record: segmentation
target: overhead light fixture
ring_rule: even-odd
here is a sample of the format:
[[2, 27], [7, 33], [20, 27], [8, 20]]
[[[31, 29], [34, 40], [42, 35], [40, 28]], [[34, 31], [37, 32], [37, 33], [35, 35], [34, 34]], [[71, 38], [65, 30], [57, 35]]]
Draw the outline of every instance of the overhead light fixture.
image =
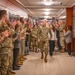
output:
[[49, 16], [45, 16], [44, 18], [49, 18]]
[[50, 12], [45, 12], [44, 11], [45, 15], [49, 15]]
[[66, 17], [67, 16], [62, 16], [58, 19], [65, 19]]
[[51, 0], [44, 0], [43, 4], [48, 6], [54, 4], [58, 4], [62, 2], [55, 2]]
[[50, 11], [50, 9], [43, 9], [46, 11]]
[[45, 0], [44, 0], [43, 4], [48, 6], [51, 5], [52, 5], [52, 0], [49, 1]]

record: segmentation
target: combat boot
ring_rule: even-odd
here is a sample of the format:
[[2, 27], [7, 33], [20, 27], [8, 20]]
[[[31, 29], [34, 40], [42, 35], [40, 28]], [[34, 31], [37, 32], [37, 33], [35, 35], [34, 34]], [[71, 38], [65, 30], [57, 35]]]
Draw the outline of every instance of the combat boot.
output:
[[44, 61], [47, 62], [47, 59], [45, 57]]
[[19, 60], [24, 61], [25, 61], [25, 59], [23, 57]]
[[61, 48], [60, 53], [65, 53], [65, 51], [66, 50], [62, 49]]
[[17, 73], [9, 71], [8, 70], [7, 75], [15, 75]]
[[44, 61], [47, 62], [47, 54], [45, 54], [45, 58]]
[[16, 73], [10, 70], [8, 71], [12, 74], [16, 74]]
[[18, 65], [23, 65], [23, 63], [24, 62], [20, 61], [19, 60]]
[[23, 59], [27, 60], [26, 56], [24, 54]]

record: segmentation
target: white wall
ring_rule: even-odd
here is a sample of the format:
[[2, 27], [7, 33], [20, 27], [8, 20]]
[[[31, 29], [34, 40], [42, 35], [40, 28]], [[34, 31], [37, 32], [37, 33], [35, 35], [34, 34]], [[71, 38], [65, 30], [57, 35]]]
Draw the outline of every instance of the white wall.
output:
[[12, 14], [16, 15], [20, 15], [21, 17], [28, 18], [28, 14], [24, 11], [26, 10], [23, 10], [10, 2], [6, 0], [0, 0], [0, 9], [5, 9], [6, 10]]

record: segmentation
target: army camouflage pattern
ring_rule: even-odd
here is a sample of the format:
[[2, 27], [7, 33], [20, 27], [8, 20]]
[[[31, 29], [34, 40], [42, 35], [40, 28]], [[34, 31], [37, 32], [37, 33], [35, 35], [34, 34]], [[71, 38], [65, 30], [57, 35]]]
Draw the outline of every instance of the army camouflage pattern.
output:
[[[9, 68], [9, 61], [11, 60], [9, 60], [11, 53], [11, 49], [12, 45], [11, 42], [12, 44], [11, 39], [12, 38], [8, 37], [6, 39], [5, 37], [2, 43], [0, 43], [1, 48], [0, 51], [0, 72], [1, 74], [0, 75], [6, 75]], [[1, 37], [1, 33], [7, 30], [11, 31], [10, 30], [10, 29], [6, 23], [4, 22], [2, 22], [0, 26], [0, 35]]]
[[65, 37], [64, 36], [65, 24], [61, 24], [63, 25], [60, 25], [59, 29], [60, 35], [60, 44], [63, 49], [65, 48]]
[[11, 54], [9, 58], [9, 70], [12, 70], [13, 65], [12, 67], [13, 63], [13, 50], [14, 48], [13, 41], [14, 43], [13, 38], [14, 33], [15, 35], [15, 30], [12, 28], [10, 28], [11, 34], [10, 41], [11, 41], [10, 45], [11, 44], [10, 52], [11, 50], [10, 54]]
[[0, 33], [4, 32], [6, 30], [10, 30], [8, 26], [5, 22], [1, 22], [3, 23], [0, 23], [1, 24], [0, 27]]
[[50, 34], [52, 37], [50, 29], [48, 27], [42, 26], [39, 31], [39, 35], [37, 36], [39, 36], [40, 44], [40, 48], [41, 52], [44, 52], [46, 57], [48, 53], [48, 48], [49, 44], [48, 41], [49, 43], [49, 38], [48, 34]]
[[21, 36], [19, 36], [24, 38], [24, 39], [21, 39], [21, 56], [24, 56], [25, 48], [25, 29], [25, 25], [20, 22], [20, 31], [24, 30], [22, 33], [21, 31]]
[[32, 45], [31, 43], [32, 46], [32, 50], [36, 52], [37, 52], [38, 46], [38, 29], [37, 28], [33, 28], [31, 31], [31, 41]]
[[[20, 45], [21, 45], [19, 49], [18, 59], [18, 63], [20, 61], [21, 57], [25, 56], [24, 55], [25, 49], [25, 39], [22, 39], [20, 38], [23, 37], [25, 38], [25, 33], [26, 29], [24, 25], [24, 23], [23, 25], [20, 21], [19, 25], [18, 34], [19, 32], [20, 40]], [[21, 31], [24, 30], [23, 32]]]

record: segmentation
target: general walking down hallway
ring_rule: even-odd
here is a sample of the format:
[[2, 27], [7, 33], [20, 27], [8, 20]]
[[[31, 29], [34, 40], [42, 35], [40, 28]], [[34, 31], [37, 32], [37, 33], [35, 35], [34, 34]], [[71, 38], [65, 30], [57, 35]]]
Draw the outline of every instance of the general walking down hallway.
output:
[[27, 56], [27, 60], [23, 63], [23, 65], [19, 71], [16, 71], [16, 75], [75, 75], [75, 57], [71, 56], [73, 57], [67, 55], [67, 53], [62, 54], [58, 52], [54, 52], [54, 56], [52, 57], [51, 58], [48, 54], [48, 61], [46, 64], [40, 57], [40, 52], [38, 53], [31, 52], [29, 56]]
[[75, 0], [0, 0], [0, 75], [75, 75]]

